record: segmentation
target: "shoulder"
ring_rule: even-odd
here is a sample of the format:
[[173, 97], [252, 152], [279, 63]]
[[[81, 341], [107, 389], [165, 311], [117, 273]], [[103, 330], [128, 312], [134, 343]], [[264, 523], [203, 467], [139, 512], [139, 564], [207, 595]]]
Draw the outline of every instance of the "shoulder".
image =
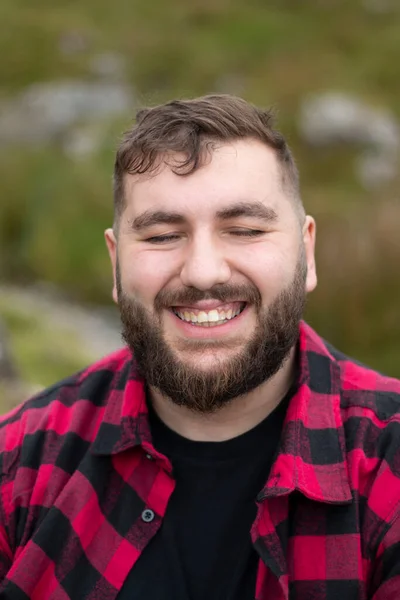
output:
[[400, 380], [383, 374], [340, 352], [328, 344], [326, 344], [333, 358], [340, 367], [340, 382], [341, 406], [345, 416], [349, 414], [361, 414], [360, 409], [364, 416], [372, 418], [382, 423], [394, 421], [400, 421]]
[[332, 349], [332, 355], [340, 366], [341, 380], [341, 410], [346, 447], [348, 472], [352, 490], [360, 501], [360, 518], [363, 524], [362, 531], [364, 542], [375, 552], [381, 539], [392, 527], [400, 515], [400, 382], [397, 378], [388, 377]]
[[400, 512], [400, 383], [398, 379], [386, 376], [337, 351], [328, 345], [332, 357], [340, 368], [340, 407], [346, 446], [348, 471], [352, 488], [359, 497], [364, 499], [364, 529], [372, 535], [372, 531], [385, 531]]
[[397, 420], [400, 414], [400, 380], [395, 378], [386, 376], [339, 351], [331, 344], [322, 338], [306, 323], [302, 322], [300, 332], [300, 358], [301, 376], [306, 382], [312, 393], [331, 397], [335, 396], [340, 397], [340, 408], [343, 418], [349, 416], [359, 409], [364, 411], [364, 415], [376, 418], [384, 423], [392, 419]]
[[22, 449], [37, 443], [47, 435], [63, 436], [70, 434], [90, 442], [96, 434], [96, 427], [112, 389], [124, 387], [132, 364], [130, 351], [124, 348], [109, 355], [79, 372], [49, 387], [12, 410], [0, 418], [0, 442], [1, 470], [2, 474], [15, 461]]
[[320, 337], [309, 328], [303, 328], [305, 334], [306, 363], [311, 384], [310, 388], [317, 405], [323, 405], [325, 410], [333, 409], [334, 421], [338, 435], [337, 439], [342, 449], [351, 493], [358, 503], [363, 542], [370, 553], [375, 552], [381, 538], [389, 530], [400, 515], [400, 380], [387, 376], [342, 353]]
[[352, 489], [359, 493], [362, 489], [369, 497], [374, 492], [379, 498], [393, 499], [381, 510], [390, 512], [393, 506], [400, 506], [400, 380], [387, 376], [344, 354], [319, 336], [307, 325], [303, 323], [301, 341], [303, 348], [303, 363], [307, 372], [307, 380], [317, 413], [323, 405], [325, 410], [333, 410], [333, 421], [338, 432], [339, 443], [343, 442], [346, 455], [347, 469], [351, 482]]

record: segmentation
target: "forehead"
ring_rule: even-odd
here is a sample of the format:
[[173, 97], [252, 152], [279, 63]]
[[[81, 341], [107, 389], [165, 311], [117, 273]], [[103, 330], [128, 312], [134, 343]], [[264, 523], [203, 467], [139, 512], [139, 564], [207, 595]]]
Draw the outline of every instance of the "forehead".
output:
[[164, 164], [152, 175], [127, 175], [125, 181], [125, 194], [128, 213], [135, 215], [145, 210], [153, 209], [174, 210], [188, 215], [192, 214], [200, 218], [200, 213], [215, 213], [221, 208], [239, 201], [252, 202], [262, 202], [273, 208], [283, 210], [282, 204], [287, 204], [282, 182], [281, 170], [274, 151], [257, 140], [240, 140], [225, 144], [221, 144], [212, 149], [204, 164], [190, 175], [179, 175], [173, 172], [174, 163], [177, 164], [186, 157], [180, 155], [172, 156], [168, 161], [170, 166]]

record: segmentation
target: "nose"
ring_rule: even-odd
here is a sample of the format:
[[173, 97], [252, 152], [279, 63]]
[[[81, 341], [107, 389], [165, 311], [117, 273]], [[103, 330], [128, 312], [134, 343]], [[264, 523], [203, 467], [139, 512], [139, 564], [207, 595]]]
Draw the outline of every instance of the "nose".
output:
[[215, 243], [208, 239], [199, 239], [192, 242], [191, 246], [187, 248], [187, 254], [181, 272], [181, 280], [184, 285], [190, 287], [194, 287], [201, 290], [206, 291], [218, 284], [227, 283], [231, 277], [231, 270], [229, 265], [222, 253]]

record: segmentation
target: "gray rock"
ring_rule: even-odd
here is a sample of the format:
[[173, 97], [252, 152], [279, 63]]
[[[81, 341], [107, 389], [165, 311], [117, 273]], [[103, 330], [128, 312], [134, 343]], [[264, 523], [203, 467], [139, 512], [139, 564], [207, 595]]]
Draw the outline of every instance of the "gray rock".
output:
[[306, 100], [301, 107], [299, 127], [302, 138], [311, 145], [323, 146], [341, 143], [354, 144], [359, 144], [376, 147], [387, 150], [398, 151], [400, 144], [400, 132], [398, 123], [388, 111], [371, 108], [358, 99], [339, 93], [326, 93]]
[[62, 148], [65, 154], [72, 159], [83, 160], [99, 151], [103, 144], [105, 137], [105, 133], [100, 126], [94, 127], [95, 126], [87, 127], [76, 128], [68, 132], [64, 138], [62, 144]]
[[366, 152], [359, 157], [356, 166], [356, 174], [358, 179], [365, 188], [373, 190], [379, 188], [383, 185], [392, 181], [399, 175], [399, 164], [397, 155], [392, 153], [388, 154], [384, 152], [380, 152], [376, 153], [372, 152]]
[[85, 123], [112, 118], [131, 112], [133, 104], [133, 95], [128, 86], [122, 83], [106, 82], [62, 81], [32, 85], [18, 97], [0, 107], [0, 145], [17, 144], [27, 144], [36, 145], [45, 144], [61, 138], [70, 128], [79, 123]]
[[63, 298], [62, 294], [50, 284], [45, 284], [20, 288], [13, 286], [5, 286], [0, 283], [0, 296], [6, 305], [11, 305], [18, 313], [30, 315], [34, 314], [38, 319], [52, 328], [56, 337], [64, 330], [68, 331], [79, 339], [82, 351], [94, 360], [123, 346], [121, 338], [121, 327], [117, 308], [113, 306], [108, 309], [104, 309], [93, 307], [84, 307], [72, 303]]
[[400, 130], [399, 125], [394, 117], [389, 111], [375, 109], [368, 106], [358, 99], [338, 93], [326, 93], [306, 100], [301, 107], [299, 122], [299, 128], [302, 139], [312, 146], [319, 147], [346, 144], [360, 146], [361, 153], [356, 162], [355, 171], [356, 176], [362, 185], [368, 189], [376, 188], [395, 179], [398, 173], [398, 163], [400, 151]]
[[90, 68], [93, 74], [108, 81], [124, 81], [126, 74], [126, 64], [123, 56], [119, 54], [108, 52], [110, 53], [95, 54], [90, 61]]

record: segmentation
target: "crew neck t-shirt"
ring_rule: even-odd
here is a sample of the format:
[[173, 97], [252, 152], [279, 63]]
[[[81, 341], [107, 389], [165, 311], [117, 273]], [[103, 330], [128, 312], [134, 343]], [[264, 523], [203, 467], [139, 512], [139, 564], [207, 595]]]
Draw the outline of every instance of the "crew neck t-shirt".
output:
[[257, 569], [259, 557], [251, 542], [250, 531], [257, 514], [256, 498], [266, 482], [277, 449], [287, 407], [294, 390], [292, 389], [273, 412], [254, 428], [235, 438], [221, 442], [205, 442], [186, 439], [166, 426], [157, 415], [149, 402], [149, 417], [154, 447], [171, 460], [176, 487], [169, 502], [162, 526], [130, 572], [117, 600], [254, 600]]

